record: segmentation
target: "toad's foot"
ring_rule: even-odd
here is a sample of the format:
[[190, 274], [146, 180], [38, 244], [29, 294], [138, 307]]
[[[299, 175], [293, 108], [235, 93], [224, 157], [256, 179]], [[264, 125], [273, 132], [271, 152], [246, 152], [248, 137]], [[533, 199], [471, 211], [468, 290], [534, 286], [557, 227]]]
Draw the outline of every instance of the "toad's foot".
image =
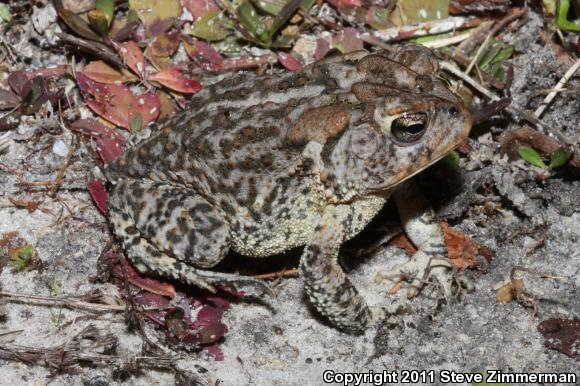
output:
[[382, 271], [378, 273], [375, 278], [375, 283], [380, 283], [386, 280], [391, 280], [396, 283], [404, 281], [411, 281], [411, 287], [406, 295], [410, 298], [415, 297], [423, 286], [430, 281], [431, 278], [435, 279], [441, 286], [446, 299], [450, 299], [452, 295], [452, 284], [453, 280], [452, 273], [452, 265], [448, 259], [438, 256], [434, 256], [423, 251], [417, 251], [408, 262], [388, 271]]

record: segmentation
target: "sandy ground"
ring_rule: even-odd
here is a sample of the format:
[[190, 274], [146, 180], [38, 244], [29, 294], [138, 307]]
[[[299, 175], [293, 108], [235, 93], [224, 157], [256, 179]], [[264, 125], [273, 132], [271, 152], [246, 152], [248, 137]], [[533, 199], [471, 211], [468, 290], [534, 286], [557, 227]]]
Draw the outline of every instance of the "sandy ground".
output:
[[[580, 372], [578, 362], [560, 352], [546, 348], [537, 327], [541, 321], [552, 318], [574, 319], [580, 316], [579, 276], [580, 264], [580, 181], [558, 175], [540, 183], [520, 160], [515, 164], [499, 158], [495, 134], [519, 124], [507, 115], [495, 119], [472, 135], [476, 145], [463, 164], [462, 186], [458, 189], [438, 189], [449, 185], [436, 170], [418, 177], [441, 217], [497, 253], [492, 262], [481, 259], [479, 269], [465, 273], [476, 284], [474, 293], [463, 292], [449, 304], [441, 301], [436, 287], [428, 287], [418, 298], [407, 301], [404, 289], [393, 295], [386, 294], [390, 283], [374, 284], [372, 279], [379, 269], [389, 268], [406, 261], [402, 250], [384, 245], [370, 256], [344, 259], [352, 280], [371, 304], [403, 302], [409, 309], [397, 322], [357, 337], [342, 334], [322, 321], [307, 303], [301, 279], [285, 279], [274, 284], [274, 297], [267, 301], [270, 307], [238, 301], [224, 315], [229, 329], [221, 346], [225, 359], [218, 362], [202, 353], [180, 351], [176, 366], [197, 375], [202, 385], [322, 385], [324, 371], [349, 372], [423, 370], [434, 370], [436, 377], [444, 370], [480, 373], [491, 368], [511, 372]], [[65, 129], [53, 132], [41, 131], [33, 140], [12, 142], [8, 152], [0, 156], [0, 233], [15, 231], [35, 248], [43, 262], [42, 269], [18, 273], [6, 266], [0, 275], [1, 290], [27, 294], [50, 295], [50, 283], [57, 282], [62, 295], [80, 295], [97, 288], [111, 290], [111, 284], [91, 284], [87, 278], [95, 275], [97, 258], [110, 237], [104, 217], [95, 208], [84, 186], [94, 175], [94, 157], [78, 142], [62, 188], [54, 198], [42, 192], [23, 191], [16, 182], [52, 180], [63, 161], [57, 143], [71, 144], [72, 134]], [[137, 332], [129, 331], [121, 313], [105, 313], [97, 319], [81, 317], [88, 314], [59, 307], [38, 306], [10, 301], [0, 304], [0, 332], [13, 331], [0, 337], [0, 341], [32, 347], [47, 347], [65, 343], [90, 323], [120, 338], [116, 354], [123, 357], [143, 355], [143, 340]], [[513, 100], [532, 111], [544, 97], [535, 91], [552, 88], [565, 71], [550, 48], [537, 38], [542, 26], [542, 19], [531, 11], [522, 27], [507, 38], [516, 48]], [[82, 366], [66, 372], [52, 372], [46, 367], [0, 360], [0, 385], [162, 385], [175, 383], [173, 372], [148, 369], [133, 373], [109, 366]], [[580, 136], [580, 96], [568, 93], [558, 96], [543, 118], [572, 138]], [[551, 277], [545, 279], [529, 272], [519, 272], [528, 298], [536, 304], [537, 316], [525, 302], [498, 303], [495, 289], [509, 278], [512, 268], [519, 266]], [[34, 213], [14, 207], [7, 198], [42, 201]], [[379, 232], [376, 221], [362, 238], [345, 249], [350, 254]], [[163, 334], [146, 324], [146, 332], [151, 339], [164, 344]], [[55, 57], [34, 58], [33, 64], [50, 63]], [[241, 259], [240, 267], [263, 262]], [[569, 86], [580, 88], [578, 74]], [[492, 209], [485, 202], [495, 204]]]

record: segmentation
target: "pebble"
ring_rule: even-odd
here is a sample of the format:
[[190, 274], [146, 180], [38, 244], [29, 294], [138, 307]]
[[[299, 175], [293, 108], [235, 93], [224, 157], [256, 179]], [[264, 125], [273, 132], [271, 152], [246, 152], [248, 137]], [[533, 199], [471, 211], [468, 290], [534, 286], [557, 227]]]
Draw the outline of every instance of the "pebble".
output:
[[59, 156], [64, 157], [66, 156], [69, 150], [67, 145], [61, 140], [57, 140], [53, 145], [52, 149], [53, 153]]

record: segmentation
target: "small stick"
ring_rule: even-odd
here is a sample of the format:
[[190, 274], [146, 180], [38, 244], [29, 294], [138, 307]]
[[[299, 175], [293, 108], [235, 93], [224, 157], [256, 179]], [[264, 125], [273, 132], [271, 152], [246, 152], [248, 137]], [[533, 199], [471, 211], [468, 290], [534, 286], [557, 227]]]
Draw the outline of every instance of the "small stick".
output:
[[472, 60], [467, 67], [465, 71], [465, 74], [469, 75], [469, 74], [479, 59], [484, 50], [487, 46], [492, 36], [492, 32], [489, 32], [486, 37], [485, 39], [478, 49]]
[[527, 8], [523, 7], [519, 7], [521, 8], [514, 8], [509, 15], [508, 15], [499, 21], [497, 23], [493, 28], [491, 31], [491, 35], [493, 36], [495, 35], [507, 25], [527, 12]]
[[4, 336], [13, 334], [22, 332], [25, 330], [23, 329], [17, 329], [15, 330], [6, 330], [0, 331], [0, 336]]
[[255, 275], [253, 276], [257, 279], [277, 279], [281, 277], [297, 277], [299, 273], [298, 269], [289, 269], [287, 270], [283, 270], [275, 272], [268, 273], [266, 274]]
[[94, 303], [85, 302], [74, 298], [56, 297], [37, 295], [22, 294], [8, 291], [0, 291], [0, 297], [5, 297], [9, 298], [22, 299], [36, 301], [51, 302], [60, 305], [90, 311], [111, 311], [118, 312], [125, 311], [126, 306], [122, 305], [110, 305]]
[[57, 33], [56, 36], [60, 38], [64, 43], [68, 43], [76, 49], [83, 51], [96, 56], [118, 67], [122, 68], [126, 68], [125, 64], [121, 60], [109, 47], [101, 43], [93, 41], [87, 41], [65, 33]]
[[410, 39], [414, 37], [437, 34], [447, 32], [474, 27], [479, 25], [483, 20], [479, 18], [470, 18], [459, 16], [455, 16], [444, 19], [421, 23], [409, 26], [387, 28], [371, 32], [361, 33], [360, 38], [364, 40], [368, 37], [373, 37], [384, 42], [392, 42]]
[[8, 149], [9, 149], [11, 142], [11, 137], [12, 133], [8, 131], [3, 134], [0, 135], [0, 153], [2, 153]]
[[61, 184], [71, 159], [74, 152], [75, 142], [74, 138], [77, 136], [73, 136], [73, 140], [71, 142], [70, 147], [63, 162], [51, 187], [50, 192], [51, 196], [55, 194]]
[[574, 74], [580, 67], [580, 59], [578, 59], [569, 69], [559, 81], [552, 91], [548, 94], [544, 100], [540, 105], [534, 112], [535, 116], [539, 118], [558, 93], [563, 90], [565, 85]]
[[[570, 146], [574, 149], [574, 152], [578, 152], [575, 144], [557, 129], [541, 121], [538, 117], [524, 109], [516, 105], [511, 105], [505, 109], [511, 114], [521, 116], [522, 118], [538, 127], [545, 129], [555, 136], [563, 143]], [[497, 95], [490, 91], [471, 77], [465, 74], [453, 64], [447, 61], [443, 61], [440, 63], [442, 68], [461, 79], [485, 96], [494, 101], [501, 99]]]
[[424, 46], [435, 49], [445, 47], [459, 43], [469, 38], [472, 34], [474, 30], [452, 37], [441, 39], [435, 40], [423, 43]]

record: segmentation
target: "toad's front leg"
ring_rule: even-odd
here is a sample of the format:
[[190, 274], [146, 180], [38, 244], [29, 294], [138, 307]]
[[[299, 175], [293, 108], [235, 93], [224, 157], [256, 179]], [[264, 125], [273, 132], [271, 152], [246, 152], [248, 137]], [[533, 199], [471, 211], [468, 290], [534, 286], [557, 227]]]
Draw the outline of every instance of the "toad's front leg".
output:
[[392, 270], [379, 272], [374, 281], [380, 282], [386, 279], [400, 281], [408, 277], [412, 278], [411, 288], [408, 293], [409, 297], [415, 296], [429, 278], [433, 278], [441, 285], [445, 298], [449, 299], [451, 295], [452, 279], [451, 270], [452, 266], [447, 258], [447, 250], [445, 245], [443, 233], [428, 202], [416, 185], [409, 181], [399, 187], [393, 195], [396, 203], [404, 230], [418, 250], [408, 262]]
[[306, 290], [311, 302], [321, 314], [328, 318], [333, 325], [346, 332], [357, 334], [363, 333], [371, 318], [371, 312], [365, 301], [352, 284], [338, 263], [337, 259], [340, 246], [344, 240], [346, 231], [349, 227], [352, 220], [352, 207], [341, 205], [326, 210], [322, 215], [309, 244], [306, 246], [300, 261], [300, 272], [305, 284]]

